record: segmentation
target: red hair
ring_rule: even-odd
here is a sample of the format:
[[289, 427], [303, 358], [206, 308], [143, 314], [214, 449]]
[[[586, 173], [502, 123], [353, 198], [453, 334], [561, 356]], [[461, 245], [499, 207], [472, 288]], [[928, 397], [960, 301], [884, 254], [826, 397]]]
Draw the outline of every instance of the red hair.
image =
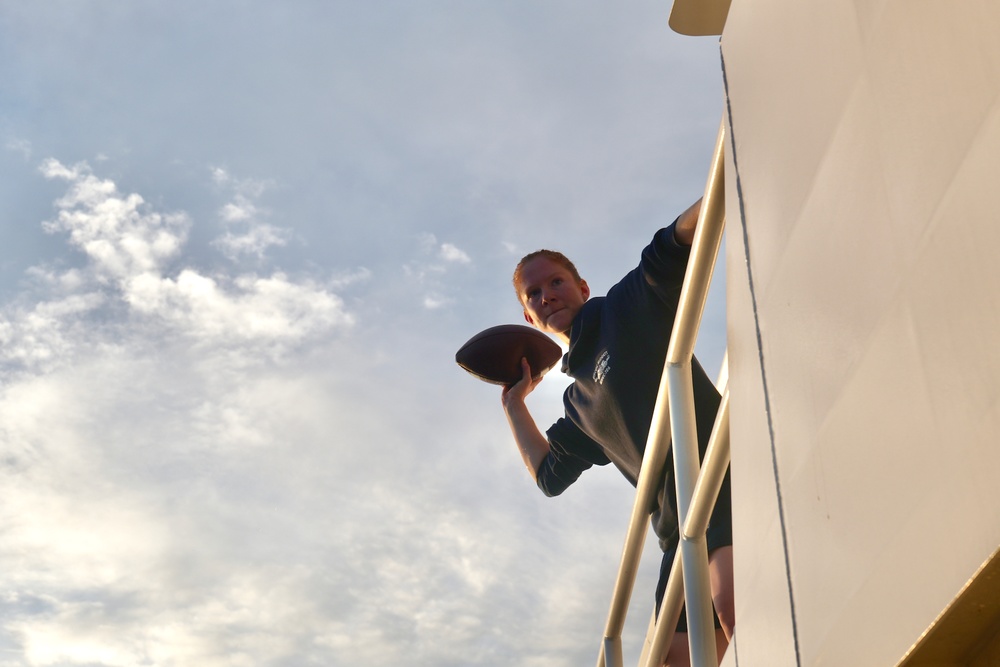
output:
[[512, 279], [512, 283], [519, 300], [523, 305], [520, 292], [519, 285], [525, 265], [531, 261], [538, 258], [545, 258], [561, 266], [566, 269], [577, 283], [581, 282], [582, 278], [579, 273], [573, 262], [560, 252], [546, 249], [540, 249], [525, 255], [518, 263], [514, 271]]

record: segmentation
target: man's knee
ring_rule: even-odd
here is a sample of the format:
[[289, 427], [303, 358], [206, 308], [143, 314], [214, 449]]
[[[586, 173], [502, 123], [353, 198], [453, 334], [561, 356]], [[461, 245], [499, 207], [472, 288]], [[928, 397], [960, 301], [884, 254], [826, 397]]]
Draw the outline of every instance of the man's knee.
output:
[[663, 667], [690, 667], [690, 660], [687, 633], [677, 632], [673, 638], [666, 658]]
[[[687, 633], [679, 632], [675, 634], [666, 658], [663, 667], [690, 667], [691, 663], [690, 658]], [[716, 629], [716, 650], [718, 659], [720, 664], [728, 646], [729, 641], [723, 631]]]

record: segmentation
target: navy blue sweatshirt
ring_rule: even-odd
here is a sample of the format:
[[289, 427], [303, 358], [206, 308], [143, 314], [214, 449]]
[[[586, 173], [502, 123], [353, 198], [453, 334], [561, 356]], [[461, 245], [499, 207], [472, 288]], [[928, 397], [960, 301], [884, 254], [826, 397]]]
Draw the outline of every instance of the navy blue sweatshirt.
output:
[[[583, 306], [571, 326], [569, 350], [563, 360], [562, 370], [575, 380], [564, 394], [565, 415], [547, 430], [550, 452], [537, 471], [538, 486], [549, 496], [560, 494], [591, 466], [613, 463], [634, 486], [637, 482], [690, 249], [676, 243], [673, 225], [660, 230], [642, 253], [640, 265], [609, 290], [606, 297], [591, 298]], [[665, 551], [676, 546], [678, 535], [672, 457], [668, 457], [663, 482], [655, 506], [650, 508], [653, 527]], [[704, 454], [721, 397], [696, 359], [692, 365], [700, 447]]]

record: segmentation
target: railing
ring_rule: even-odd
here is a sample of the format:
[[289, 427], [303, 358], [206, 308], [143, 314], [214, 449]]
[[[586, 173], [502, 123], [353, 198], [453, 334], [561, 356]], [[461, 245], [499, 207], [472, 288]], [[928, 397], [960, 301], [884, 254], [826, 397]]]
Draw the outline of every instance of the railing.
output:
[[691, 369], [694, 346], [724, 228], [724, 122], [720, 127], [661, 380], [636, 491], [636, 498], [628, 526], [623, 553], [597, 663], [598, 667], [623, 667], [621, 638], [627, 610], [649, 523], [649, 509], [659, 486], [672, 439], [681, 540], [670, 575], [658, 618], [651, 622], [639, 664], [645, 667], [658, 667], [664, 662], [682, 607], [686, 603], [692, 667], [715, 667], [718, 662], [708, 569], [706, 529], [729, 462], [729, 407], [728, 381], [719, 381], [723, 396], [703, 464], [699, 459]]

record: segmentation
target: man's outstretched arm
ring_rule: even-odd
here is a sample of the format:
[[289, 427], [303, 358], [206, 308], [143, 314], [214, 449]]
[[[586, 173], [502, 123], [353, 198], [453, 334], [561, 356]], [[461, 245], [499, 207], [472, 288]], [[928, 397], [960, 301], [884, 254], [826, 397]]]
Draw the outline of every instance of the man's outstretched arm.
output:
[[537, 483], [537, 471], [549, 452], [549, 444], [547, 439], [538, 428], [526, 405], [525, 399], [542, 379], [532, 380], [530, 368], [526, 360], [522, 358], [522, 378], [518, 383], [504, 388], [502, 395], [502, 403], [512, 433], [522, 458], [532, 477]]

